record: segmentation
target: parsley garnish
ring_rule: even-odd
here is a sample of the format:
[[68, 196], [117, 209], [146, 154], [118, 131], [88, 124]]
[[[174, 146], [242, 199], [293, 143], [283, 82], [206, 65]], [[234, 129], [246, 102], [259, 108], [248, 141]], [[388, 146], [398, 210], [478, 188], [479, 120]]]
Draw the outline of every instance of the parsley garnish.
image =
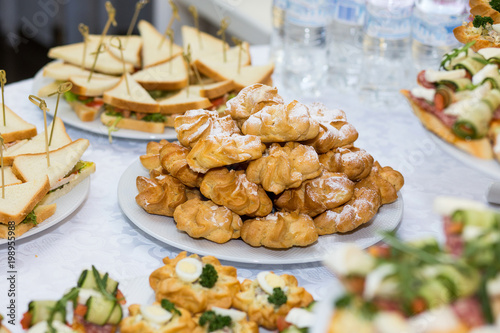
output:
[[490, 2], [489, 0], [490, 7], [495, 10], [499, 12], [500, 12], [500, 0], [491, 0]]
[[493, 24], [493, 20], [491, 17], [485, 16], [483, 17], [479, 15], [476, 15], [473, 20], [473, 26], [476, 28], [485, 27], [486, 24]]
[[208, 312], [203, 313], [199, 320], [199, 324], [204, 327], [207, 323], [209, 324], [208, 329], [209, 332], [211, 332], [228, 327], [230, 326], [232, 321], [230, 316], [222, 316], [217, 314], [213, 311], [206, 311]]
[[202, 273], [199, 280], [200, 285], [201, 285], [206, 288], [211, 288], [214, 286], [218, 279], [218, 275], [213, 265], [209, 264], [206, 264], [203, 268]]
[[177, 314], [180, 316], [181, 316], [181, 312], [177, 309], [173, 303], [166, 299], [162, 299], [161, 303], [161, 307], [167, 311], [173, 314]]
[[275, 305], [275, 307], [279, 307], [287, 302], [287, 297], [286, 295], [280, 287], [275, 287], [277, 288], [273, 288], [273, 293], [268, 298], [268, 302]]

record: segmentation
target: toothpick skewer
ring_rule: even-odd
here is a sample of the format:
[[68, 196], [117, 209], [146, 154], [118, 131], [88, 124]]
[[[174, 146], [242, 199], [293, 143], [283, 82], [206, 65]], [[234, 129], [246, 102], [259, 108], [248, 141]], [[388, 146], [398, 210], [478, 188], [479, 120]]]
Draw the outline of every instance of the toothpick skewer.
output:
[[188, 84], [186, 89], [187, 95], [188, 98], [189, 96], [189, 88], [191, 83], [190, 81], [190, 77], [189, 72], [191, 68], [191, 51], [190, 44], [188, 44], [187, 49], [187, 51], [182, 54], [182, 55], [184, 59], [187, 64], [188, 72]]
[[[170, 58], [172, 57], [173, 53], [174, 35], [174, 33], [172, 29], [169, 29], [167, 32], [168, 38], [169, 36], [170, 43], [169, 48], [170, 54]], [[170, 59], [169, 65], [169, 69], [170, 75], [172, 72], [172, 62]]]
[[78, 28], [80, 33], [82, 34], [84, 46], [83, 51], [81, 68], [84, 69], [87, 49], [89, 30], [88, 26], [82, 23], [80, 23]]
[[[125, 60], [124, 61], [122, 42], [121, 44], [121, 40], [117, 35], [110, 40], [110, 45], [120, 50], [121, 57], [121, 61], [123, 66], [123, 70], [125, 78], [127, 90], [128, 94], [131, 95], [130, 89], [129, 86], [128, 77], [126, 73]], [[116, 38], [118, 42], [118, 45], [112, 44], [112, 41]]]
[[55, 120], [57, 116], [58, 107], [61, 94], [63, 94], [66, 92], [70, 91], [73, 85], [71, 82], [66, 82], [59, 85], [57, 90], [54, 92], [48, 95], [49, 97], [54, 95], [57, 94], [57, 98], [54, 116], [51, 128], [50, 136], [48, 144], [50, 147], [56, 121]]
[[5, 147], [4, 142], [3, 136], [0, 133], [0, 160], [2, 187], [2, 199], [5, 199], [5, 185], [4, 166], [3, 151]]
[[199, 26], [199, 18], [197, 10], [195, 6], [194, 5], [190, 5], [188, 8], [188, 9], [191, 13], [193, 17], [194, 22], [197, 32], [199, 47], [201, 49], [203, 49], [202, 41]]
[[4, 91], [4, 85], [5, 85], [7, 81], [6, 76], [6, 71], [4, 70], [0, 70], [0, 81], [1, 87], [2, 101], [3, 119], [3, 125], [6, 126], [6, 117], [5, 108]]
[[115, 19], [116, 13], [115, 9], [109, 0], [105, 3], [105, 7], [108, 14], [108, 19], [101, 35], [98, 48], [95, 54], [95, 58], [92, 67], [88, 80], [89, 83], [95, 70], [95, 68], [99, 54], [103, 52], [101, 49], [103, 45], [105, 35], [106, 35], [109, 29], [111, 24], [114, 26], [118, 25]]
[[[132, 19], [127, 32], [127, 37], [129, 37], [130, 36], [137, 21], [139, 14], [140, 10], [147, 4], [149, 3], [149, 0], [141, 0], [136, 3], [135, 11]], [[126, 47], [130, 38], [127, 38], [125, 44], [125, 49]]]
[[39, 97], [34, 95], [29, 95], [29, 100], [43, 111], [44, 118], [45, 138], [45, 143], [47, 162], [47, 166], [50, 167], [49, 145], [48, 140], [47, 122], [47, 118], [46, 114], [49, 110], [45, 101]]
[[241, 60], [242, 56], [243, 48], [242, 40], [239, 39], [235, 37], [232, 37], [233, 43], [237, 46], [239, 47], [238, 54], [238, 68], [237, 73], [240, 74], [241, 68]]
[[228, 18], [224, 17], [221, 21], [220, 25], [220, 29], [217, 33], [217, 35], [222, 37], [223, 43], [223, 61], [226, 62], [227, 62], [226, 50], [226, 33], [225, 35], [226, 30], [228, 27], [230, 22], [229, 22]]
[[179, 21], [180, 21], [180, 17], [178, 12], [178, 8], [176, 4], [172, 1], [174, 0], [169, 0], [169, 3], [172, 9], [172, 15], [165, 31], [158, 47], [159, 50], [166, 38], [168, 32], [171, 28], [175, 19], [176, 19]]

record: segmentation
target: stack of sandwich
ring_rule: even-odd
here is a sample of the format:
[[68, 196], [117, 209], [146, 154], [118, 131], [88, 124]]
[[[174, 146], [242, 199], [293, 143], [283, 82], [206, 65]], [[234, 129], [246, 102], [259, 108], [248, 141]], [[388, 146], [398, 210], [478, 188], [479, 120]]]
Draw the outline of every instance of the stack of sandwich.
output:
[[[190, 109], [216, 109], [225, 103], [230, 95], [254, 83], [270, 83], [274, 65], [252, 66], [250, 56], [248, 43], [244, 42], [239, 46], [231, 47], [222, 40], [187, 26], [182, 26], [183, 48], [170, 42], [147, 21], [139, 21], [138, 26], [141, 36], [107, 36], [104, 40], [104, 52], [100, 53], [94, 69], [95, 73], [89, 78], [96, 51], [99, 47], [99, 36], [89, 35], [84, 58], [84, 42], [51, 48], [48, 57], [64, 61], [47, 64], [44, 69], [43, 75], [57, 80], [51, 85], [41, 89], [39, 96], [54, 91], [54, 87], [62, 81], [71, 81], [74, 87], [64, 96], [68, 102], [82, 121], [93, 121], [100, 115], [100, 119], [104, 125], [155, 133], [163, 133], [166, 126], [173, 127], [175, 117]], [[113, 37], [119, 37], [124, 47], [123, 58], [119, 51], [111, 46]], [[190, 64], [186, 62], [183, 53], [190, 56]]]
[[63, 123], [59, 118], [55, 118], [51, 144], [49, 146], [49, 154], [50, 166], [47, 165], [47, 157], [44, 132], [38, 134], [35, 126], [26, 122], [6, 106], [6, 126], [3, 126], [3, 116], [0, 112], [0, 129], [5, 143], [5, 147], [3, 152], [4, 196], [0, 198], [0, 238], [18, 237], [54, 214], [56, 210], [55, 200], [70, 191], [79, 183], [95, 171], [95, 164], [91, 162], [84, 162], [79, 160], [89, 145], [89, 141], [85, 139], [71, 140], [66, 131]]

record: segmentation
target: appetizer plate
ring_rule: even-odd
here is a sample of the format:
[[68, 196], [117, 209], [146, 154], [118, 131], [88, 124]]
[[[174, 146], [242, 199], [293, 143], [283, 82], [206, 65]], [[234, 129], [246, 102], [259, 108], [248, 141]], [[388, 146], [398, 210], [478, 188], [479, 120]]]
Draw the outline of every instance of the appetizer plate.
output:
[[428, 132], [431, 138], [434, 142], [438, 146], [447, 153], [465, 164], [473, 168], [491, 176], [498, 180], [500, 177], [500, 166], [499, 162], [494, 159], [490, 160], [481, 159], [471, 155], [465, 152], [446, 142], [434, 134], [430, 132]]
[[[22, 239], [35, 235], [61, 222], [78, 208], [86, 198], [89, 192], [90, 186], [90, 177], [88, 177], [67, 194], [54, 201], [57, 205], [55, 214], [52, 216], [28, 231], [19, 237], [16, 237], [16, 241]], [[9, 241], [6, 239], [0, 239], [0, 245], [6, 244]]]
[[400, 192], [398, 201], [381, 207], [378, 213], [372, 221], [354, 232], [342, 235], [334, 235], [320, 236], [317, 242], [307, 247], [295, 247], [284, 250], [274, 250], [262, 247], [254, 248], [240, 240], [232, 240], [223, 244], [219, 244], [203, 239], [195, 239], [180, 231], [176, 227], [173, 218], [149, 214], [142, 209], [135, 201], [135, 197], [138, 193], [136, 186], [136, 176], [148, 176], [148, 172], [142, 165], [138, 159], [128, 167], [121, 177], [118, 186], [118, 201], [123, 212], [135, 225], [146, 233], [163, 242], [180, 249], [203, 255], [213, 255], [219, 259], [236, 262], [270, 264], [286, 264], [315, 262], [323, 260], [325, 254], [342, 243], [353, 242], [364, 248], [372, 245], [382, 239], [380, 231], [390, 231], [396, 228], [403, 216], [403, 201]]
[[[88, 122], [81, 121], [67, 102], [61, 97], [59, 104], [58, 111], [58, 115], [65, 123], [77, 128], [98, 134], [108, 136], [108, 127], [104, 126], [98, 116], [94, 121]], [[176, 131], [172, 128], [166, 128], [163, 134], [150, 133], [125, 129], [120, 129], [117, 131], [111, 133], [113, 137], [134, 139], [145, 140], [176, 139]], [[32, 90], [33, 94], [38, 95], [39, 89], [49, 84], [55, 80], [43, 76], [43, 68], [35, 74]], [[52, 118], [54, 112], [57, 98], [57, 96], [44, 98], [50, 110], [48, 113]]]

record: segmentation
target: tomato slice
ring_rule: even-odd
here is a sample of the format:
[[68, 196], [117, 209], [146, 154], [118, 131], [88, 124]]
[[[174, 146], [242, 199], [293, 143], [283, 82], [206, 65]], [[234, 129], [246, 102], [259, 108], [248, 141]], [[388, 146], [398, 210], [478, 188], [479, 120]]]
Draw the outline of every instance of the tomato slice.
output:
[[88, 308], [87, 307], [87, 306], [82, 304], [78, 304], [74, 311], [74, 314], [77, 315], [78, 315], [83, 317], [86, 313]]
[[126, 300], [124, 295], [123, 294], [120, 289], [117, 290], [116, 299], [118, 300], [119, 304], [123, 305], [126, 304]]
[[91, 107], [99, 108], [105, 103], [101, 100], [98, 100], [94, 99], [94, 100], [90, 102], [85, 104], [86, 106]]
[[276, 323], [278, 331], [280, 332], [284, 330], [290, 326], [291, 326], [291, 324], [287, 322], [286, 323], [285, 317], [279, 316], [277, 319]]

